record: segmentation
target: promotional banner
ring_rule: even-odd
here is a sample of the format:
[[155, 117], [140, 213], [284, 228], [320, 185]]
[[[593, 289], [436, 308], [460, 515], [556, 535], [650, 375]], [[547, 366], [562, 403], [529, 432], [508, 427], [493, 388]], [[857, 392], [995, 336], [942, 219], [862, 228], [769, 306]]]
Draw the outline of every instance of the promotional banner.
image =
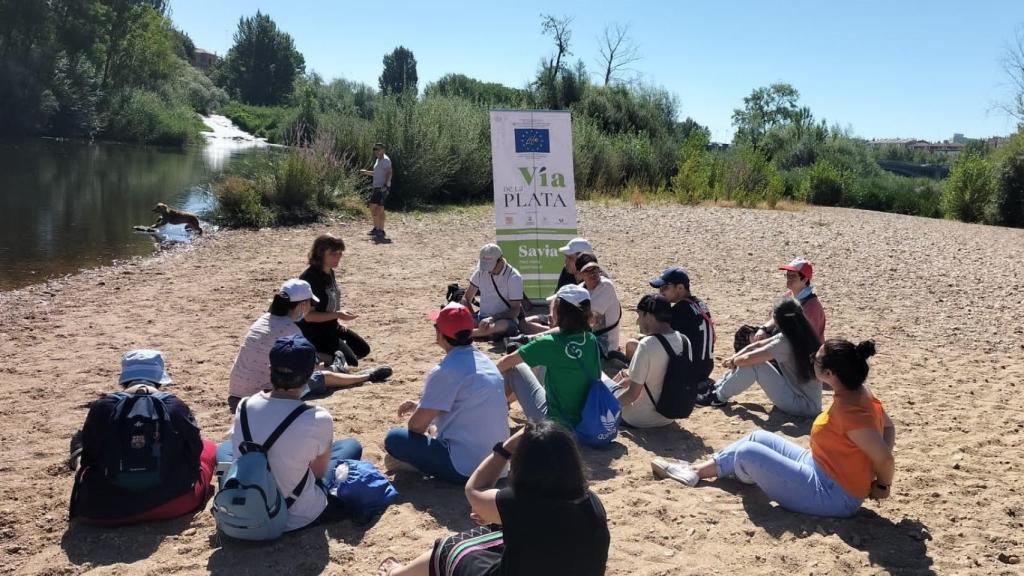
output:
[[565, 259], [557, 250], [577, 234], [573, 163], [571, 118], [568, 111], [491, 110], [490, 117], [496, 228], [497, 242], [508, 262], [522, 274], [526, 296], [532, 300], [542, 300], [554, 292]]

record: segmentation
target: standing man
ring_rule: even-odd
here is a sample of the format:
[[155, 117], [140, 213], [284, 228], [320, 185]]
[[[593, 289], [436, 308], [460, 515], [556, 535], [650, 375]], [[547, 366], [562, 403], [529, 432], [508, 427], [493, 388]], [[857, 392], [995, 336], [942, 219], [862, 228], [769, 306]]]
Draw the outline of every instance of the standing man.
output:
[[384, 144], [378, 142], [373, 145], [373, 152], [376, 158], [372, 170], [360, 170], [360, 175], [372, 177], [372, 191], [368, 203], [372, 212], [373, 228], [368, 234], [373, 237], [381, 239], [385, 238], [385, 214], [384, 203], [390, 191], [393, 173], [391, 159], [386, 155]]

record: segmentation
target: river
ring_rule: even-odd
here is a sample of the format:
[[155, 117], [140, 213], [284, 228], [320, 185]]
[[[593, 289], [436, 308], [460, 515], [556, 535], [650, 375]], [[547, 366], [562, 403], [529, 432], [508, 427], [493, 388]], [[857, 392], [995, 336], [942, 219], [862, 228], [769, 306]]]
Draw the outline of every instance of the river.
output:
[[[275, 149], [235, 128], [226, 118], [214, 116], [203, 119], [213, 132], [206, 133], [207, 144], [182, 150], [112, 143], [39, 138], [13, 140], [0, 138], [0, 291], [14, 289], [86, 268], [106, 265], [122, 259], [150, 254], [161, 247], [159, 240], [188, 240], [182, 226], [164, 226], [161, 238], [132, 230], [135, 225], [151, 225], [157, 216], [151, 211], [157, 202], [201, 214], [216, 206], [210, 184], [233, 162], [266, 160]], [[204, 221], [208, 233], [216, 228]]]

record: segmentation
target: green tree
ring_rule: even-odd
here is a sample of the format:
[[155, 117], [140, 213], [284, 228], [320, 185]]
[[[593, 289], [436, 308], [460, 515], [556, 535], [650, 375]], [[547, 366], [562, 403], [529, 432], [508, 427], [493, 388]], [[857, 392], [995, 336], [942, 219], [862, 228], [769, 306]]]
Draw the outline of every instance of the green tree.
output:
[[946, 216], [968, 222], [977, 222], [982, 220], [992, 196], [993, 188], [993, 176], [991, 166], [983, 157], [975, 153], [961, 155], [955, 163], [945, 184], [943, 199]]
[[996, 191], [993, 203], [993, 215], [992, 220], [1004, 226], [1017, 227], [1024, 227], [1024, 132], [1020, 132], [1010, 138], [1009, 142], [997, 151], [999, 158], [996, 168]]
[[524, 90], [508, 87], [498, 83], [485, 82], [460, 74], [446, 74], [436, 81], [427, 85], [424, 91], [425, 97], [440, 96], [460, 97], [475, 102], [492, 106], [499, 105], [510, 107], [520, 107], [524, 105], [527, 97]]
[[260, 105], [276, 105], [285, 102], [292, 94], [296, 80], [305, 70], [304, 58], [295, 47], [292, 37], [279, 29], [272, 19], [258, 11], [255, 16], [241, 18], [233, 38], [234, 44], [218, 68], [218, 81], [232, 96], [246, 103]]
[[734, 109], [732, 122], [736, 129], [734, 144], [746, 144], [755, 149], [759, 149], [766, 134], [777, 126], [793, 122], [801, 117], [803, 111], [798, 107], [799, 93], [792, 85], [785, 83], [777, 83], [769, 86], [756, 88], [749, 96], [745, 97], [743, 108]]
[[693, 129], [686, 138], [680, 151], [680, 159], [677, 174], [671, 179], [672, 189], [680, 200], [687, 203], [694, 203], [710, 197], [711, 187], [713, 183], [713, 161], [708, 151], [709, 139], [707, 130]]
[[380, 91], [385, 95], [393, 95], [410, 94], [414, 96], [418, 93], [418, 86], [417, 63], [412, 51], [400, 45], [383, 58], [383, 70], [379, 80]]

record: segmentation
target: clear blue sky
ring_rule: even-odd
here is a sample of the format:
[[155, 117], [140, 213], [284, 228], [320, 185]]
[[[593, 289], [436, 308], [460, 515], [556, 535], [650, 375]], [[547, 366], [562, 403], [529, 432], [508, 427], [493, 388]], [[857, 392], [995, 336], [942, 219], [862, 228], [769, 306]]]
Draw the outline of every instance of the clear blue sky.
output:
[[493, 2], [405, 1], [357, 3], [325, 0], [171, 0], [172, 18], [201, 47], [223, 55], [230, 48], [239, 17], [261, 10], [292, 35], [308, 66], [328, 79], [342, 77], [376, 86], [383, 55], [401, 44], [415, 52], [421, 87], [450, 71], [521, 88], [534, 76], [540, 59], [553, 53], [553, 44], [540, 33], [540, 13], [573, 16], [572, 59], [581, 58], [597, 78], [598, 37], [606, 24], [629, 24], [643, 59], [633, 66], [646, 82], [663, 87], [678, 96], [681, 117], [689, 116], [711, 128], [713, 141], [729, 141], [732, 135], [731, 112], [753, 88], [781, 80], [793, 84], [816, 116], [849, 128], [866, 138], [911, 137], [942, 141], [957, 132], [973, 137], [1008, 134], [1015, 125], [992, 106], [1008, 97], [1008, 84], [1000, 64], [1001, 54], [1024, 19], [1024, 2], [1018, 0], [967, 2], [962, 0], [813, 2], [808, 0], [705, 2], [633, 2], [539, 1]]

